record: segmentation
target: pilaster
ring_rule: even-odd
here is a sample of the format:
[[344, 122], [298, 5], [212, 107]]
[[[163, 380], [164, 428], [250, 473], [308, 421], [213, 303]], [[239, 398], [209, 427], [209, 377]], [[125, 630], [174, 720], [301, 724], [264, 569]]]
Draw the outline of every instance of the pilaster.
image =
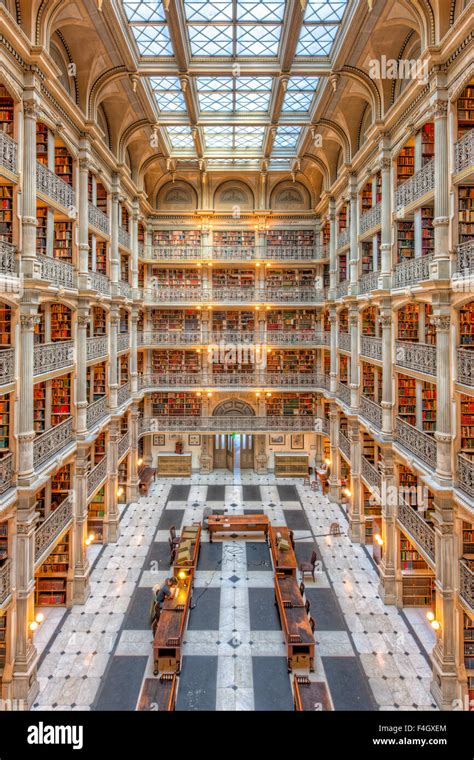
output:
[[381, 496], [382, 534], [383, 544], [380, 565], [380, 578], [379, 593], [385, 604], [396, 604], [397, 597], [396, 559], [398, 551], [398, 535], [396, 526], [397, 492], [395, 481], [393, 453], [391, 446], [384, 445], [381, 452], [382, 456], [379, 466], [379, 470], [381, 477]]

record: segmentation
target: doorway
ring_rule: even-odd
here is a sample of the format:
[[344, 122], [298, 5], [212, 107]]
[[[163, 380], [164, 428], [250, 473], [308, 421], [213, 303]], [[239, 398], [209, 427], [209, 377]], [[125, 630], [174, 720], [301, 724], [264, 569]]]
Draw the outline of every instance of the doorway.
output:
[[214, 469], [226, 469], [231, 472], [237, 472], [243, 469], [254, 469], [254, 446], [253, 435], [249, 434], [234, 434], [216, 434], [214, 437]]

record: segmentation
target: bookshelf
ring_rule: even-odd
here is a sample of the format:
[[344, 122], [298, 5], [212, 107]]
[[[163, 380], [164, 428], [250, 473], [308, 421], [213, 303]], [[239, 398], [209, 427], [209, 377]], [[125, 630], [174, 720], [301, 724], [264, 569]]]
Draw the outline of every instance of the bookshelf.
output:
[[10, 394], [0, 396], [0, 452], [5, 453], [9, 452], [9, 443], [11, 420], [10, 414], [11, 412], [11, 405]]
[[372, 400], [375, 400], [375, 374], [373, 365], [366, 362], [362, 362], [362, 395]]
[[459, 234], [458, 239], [460, 245], [473, 239], [474, 235], [474, 187], [459, 186], [458, 191], [458, 230]]
[[157, 393], [151, 394], [152, 412], [152, 416], [200, 416], [202, 407], [201, 398], [191, 393], [181, 392], [179, 393]]
[[316, 324], [316, 315], [315, 311], [303, 309], [304, 310], [276, 310], [267, 312], [267, 320], [266, 325], [268, 333], [275, 331], [295, 332], [298, 331], [314, 331]]
[[70, 559], [70, 550], [69, 533], [67, 533], [59, 541], [43, 564], [40, 567], [36, 575], [35, 598], [35, 602], [36, 606], [65, 606], [67, 602], [67, 581]]
[[139, 262], [138, 267], [138, 286], [141, 288], [145, 287], [145, 277], [146, 269], [145, 265]]
[[266, 398], [266, 412], [267, 416], [312, 416], [315, 412], [316, 401], [312, 393], [288, 393], [277, 396], [273, 396]]
[[346, 384], [349, 382], [349, 358], [345, 355], [341, 354], [339, 357], [339, 382]]
[[347, 229], [348, 221], [348, 208], [345, 203], [341, 208], [338, 215], [338, 233], [345, 231]]
[[376, 177], [376, 201], [374, 202], [378, 203], [381, 202], [382, 198], [382, 183], [381, 172], [377, 172]]
[[415, 152], [414, 145], [406, 145], [400, 152], [397, 158], [397, 184], [400, 184], [412, 176], [414, 172], [415, 158]]
[[72, 157], [65, 146], [55, 145], [55, 172], [63, 181], [72, 186], [73, 184], [73, 164]]
[[420, 554], [416, 550], [408, 539], [401, 535], [400, 538], [400, 559], [402, 574], [402, 592], [403, 606], [418, 607], [431, 607], [434, 600], [434, 578], [428, 566]]
[[41, 382], [34, 385], [33, 394], [34, 407], [33, 411], [34, 419], [34, 429], [37, 434], [45, 431], [46, 427], [46, 382]]
[[362, 334], [369, 336], [376, 336], [377, 314], [378, 311], [376, 306], [370, 306], [363, 311], [362, 318]]
[[93, 497], [88, 506], [88, 534], [94, 534], [96, 542], [103, 542], [103, 523], [105, 515], [105, 486], [102, 486]]
[[369, 210], [372, 206], [372, 182], [370, 181], [365, 184], [360, 194], [360, 210], [361, 214]]
[[339, 314], [339, 331], [342, 332], [348, 332], [349, 328], [348, 315], [348, 311], [347, 309], [343, 309]]
[[93, 176], [89, 171], [88, 176], [88, 201], [89, 203], [93, 203]]
[[102, 397], [106, 395], [106, 366], [105, 362], [103, 362], [98, 364], [94, 365], [90, 368], [92, 371], [93, 393], [93, 401], [95, 401]]
[[419, 317], [419, 308], [418, 304], [406, 304], [405, 306], [398, 310], [398, 340], [418, 341]]
[[13, 99], [9, 94], [4, 85], [0, 85], [0, 130], [7, 134], [9, 136], [13, 138], [14, 128], [14, 103]]
[[411, 506], [416, 507], [418, 506], [418, 478], [409, 468], [402, 464], [399, 464], [398, 469], [398, 475], [400, 494], [406, 503]]
[[96, 241], [96, 262], [95, 271], [104, 275], [107, 275], [107, 243], [98, 239]]
[[242, 230], [225, 230], [221, 231], [213, 231], [213, 245], [220, 246], [234, 246], [251, 247], [255, 245], [255, 237], [254, 232]]
[[218, 289], [221, 287], [225, 287], [243, 289], [251, 289], [255, 287], [255, 269], [224, 269], [221, 268], [212, 270], [212, 287]]
[[129, 256], [124, 254], [122, 254], [120, 258], [120, 275], [121, 281], [125, 282], [129, 282], [130, 271]]
[[7, 623], [8, 619], [7, 610], [1, 610], [0, 613], [0, 684], [1, 686], [3, 672], [5, 665], [6, 661], [7, 647]]
[[182, 246], [199, 247], [201, 243], [201, 234], [200, 230], [173, 230], [169, 231], [163, 230], [155, 230], [152, 237], [153, 245], [161, 247], [177, 247]]
[[316, 270], [308, 268], [302, 269], [283, 269], [267, 268], [265, 282], [266, 287], [279, 289], [282, 288], [292, 288], [296, 286], [301, 287], [313, 287], [316, 274]]
[[338, 272], [339, 276], [338, 278], [338, 282], [342, 282], [347, 280], [348, 276], [347, 258], [347, 254], [342, 254], [337, 257], [338, 265]]
[[70, 465], [66, 465], [57, 471], [51, 479], [51, 510], [53, 510], [66, 499], [71, 488], [71, 470]]
[[433, 220], [434, 212], [432, 207], [421, 207], [421, 232], [422, 238], [421, 242], [422, 248], [422, 256], [433, 254], [434, 250], [434, 235]]
[[322, 242], [323, 246], [329, 245], [330, 241], [330, 226], [329, 221], [322, 226]]
[[100, 210], [106, 215], [108, 214], [107, 202], [108, 200], [107, 193], [104, 187], [101, 182], [97, 181], [96, 184], [96, 207]]
[[398, 263], [408, 259], [413, 259], [415, 254], [414, 243], [415, 243], [414, 236], [414, 221], [401, 221], [397, 223], [397, 247]]
[[474, 398], [460, 393], [460, 421], [461, 443], [461, 451], [466, 454], [470, 455], [474, 455]]
[[0, 347], [10, 346], [12, 341], [12, 312], [11, 307], [0, 302]]
[[270, 247], [274, 246], [291, 247], [310, 247], [314, 246], [314, 230], [269, 230], [267, 234], [267, 246]]
[[400, 374], [398, 376], [398, 416], [403, 419], [408, 423], [412, 425], [416, 425], [416, 380]]
[[155, 285], [159, 287], [192, 287], [197, 288], [201, 287], [201, 273], [199, 269], [195, 269], [183, 268], [179, 269], [171, 268], [162, 268], [153, 266], [151, 272], [151, 286]]
[[128, 471], [128, 460], [126, 456], [118, 466], [118, 486], [123, 489], [122, 495], [118, 496], [118, 503], [126, 503], [127, 495]]
[[212, 331], [216, 333], [227, 332], [254, 332], [256, 326], [255, 317], [255, 313], [247, 310], [241, 311], [214, 311], [212, 315]]
[[424, 432], [432, 434], [436, 431], [436, 385], [422, 381], [422, 428]]
[[421, 133], [421, 143], [422, 149], [421, 162], [423, 166], [431, 160], [434, 156], [435, 149], [434, 138], [434, 123], [428, 123], [423, 126]]
[[50, 308], [51, 322], [51, 342], [70, 340], [72, 336], [72, 314], [70, 309], [65, 305], [57, 303], [52, 303]]
[[6, 184], [4, 185], [0, 185], [0, 240], [9, 243], [13, 243], [13, 185]]
[[377, 531], [374, 524], [374, 517], [380, 517], [381, 513], [381, 507], [375, 503], [372, 495], [369, 489], [362, 483], [362, 489], [363, 507], [365, 518], [365, 544], [370, 546], [373, 542], [373, 537]]
[[463, 649], [464, 665], [466, 670], [467, 678], [468, 696], [472, 711], [472, 705], [474, 698], [474, 620], [465, 613], [463, 613]]
[[122, 229], [128, 232], [129, 230], [129, 215], [127, 210], [125, 206], [121, 205], [120, 217]]
[[436, 330], [435, 326], [431, 322], [431, 318], [433, 315], [433, 311], [431, 303], [426, 303], [424, 308], [425, 316], [424, 342], [430, 345], [436, 345]]
[[97, 464], [103, 459], [106, 454], [106, 435], [104, 430], [97, 438], [94, 445], [94, 463]]
[[361, 275], [367, 274], [373, 271], [374, 258], [373, 253], [373, 242], [363, 242], [361, 245]]
[[44, 206], [37, 206], [36, 215], [37, 220], [36, 237], [36, 245], [37, 253], [44, 256], [47, 256], [47, 227], [48, 209]]
[[92, 309], [92, 322], [93, 336], [102, 336], [106, 335], [106, 313], [101, 307], [93, 306]]
[[0, 524], [0, 567], [8, 558], [8, 521], [2, 521]]
[[55, 258], [59, 258], [72, 265], [72, 237], [73, 235], [72, 222], [68, 221], [69, 222], [54, 222], [54, 229], [53, 252]]
[[466, 132], [473, 128], [474, 124], [474, 83], [472, 79], [468, 86], [463, 91], [457, 101], [457, 117], [458, 139], [462, 137]]
[[129, 358], [127, 354], [119, 356], [120, 381], [120, 384], [124, 384], [128, 382], [129, 378]]
[[267, 352], [267, 371], [272, 372], [288, 372], [309, 373], [314, 372], [316, 357], [316, 351], [312, 350], [297, 350], [289, 349], [284, 351], [276, 350]]
[[474, 558], [474, 525], [470, 523], [463, 521], [462, 526], [463, 557]]
[[51, 390], [52, 394], [51, 401], [51, 408], [52, 414], [51, 423], [53, 427], [71, 416], [71, 375], [65, 375], [51, 380]]
[[200, 353], [190, 350], [186, 351], [170, 349], [171, 350], [156, 350], [152, 351], [152, 372], [159, 374], [170, 373], [178, 373], [182, 372], [189, 373], [197, 373], [201, 371]]
[[464, 305], [463, 305], [459, 312], [459, 322], [460, 342], [460, 346], [464, 348], [474, 348], [474, 301], [472, 301]]
[[48, 129], [46, 125], [40, 122], [37, 122], [36, 133], [36, 156], [38, 161], [44, 165], [48, 165]]

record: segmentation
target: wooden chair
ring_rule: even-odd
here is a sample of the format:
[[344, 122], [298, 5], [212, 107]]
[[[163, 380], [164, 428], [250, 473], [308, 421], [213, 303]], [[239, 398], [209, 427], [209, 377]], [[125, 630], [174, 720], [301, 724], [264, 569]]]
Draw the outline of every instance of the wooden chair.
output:
[[178, 535], [177, 537], [175, 525], [169, 527], [170, 541], [172, 542], [173, 546], [176, 546], [179, 542], [179, 537]]
[[317, 557], [316, 551], [312, 551], [310, 562], [302, 562], [299, 567], [302, 577], [303, 582], [305, 574], [310, 574], [314, 582], [315, 580], [315, 568]]
[[315, 629], [316, 625], [314, 620], [311, 616], [309, 619], [309, 624], [311, 628], [312, 633], [314, 634]]
[[338, 522], [335, 522], [330, 525], [330, 535], [336, 536], [340, 536], [341, 534], [341, 530], [340, 526]]
[[204, 529], [208, 530], [208, 518], [212, 513], [212, 508], [208, 507], [205, 507], [203, 511], [203, 525]]
[[305, 585], [303, 581], [301, 581], [299, 588], [300, 593], [303, 598], [305, 590]]
[[155, 635], [156, 631], [159, 621], [161, 613], [160, 605], [156, 602], [154, 612], [154, 617], [152, 625], [153, 638]]
[[294, 551], [295, 549], [295, 544], [294, 535], [294, 531], [290, 529], [289, 532], [289, 536], [291, 545], [293, 549]]
[[305, 605], [305, 610], [307, 614], [308, 616], [309, 614], [311, 605], [309, 600], [306, 600]]

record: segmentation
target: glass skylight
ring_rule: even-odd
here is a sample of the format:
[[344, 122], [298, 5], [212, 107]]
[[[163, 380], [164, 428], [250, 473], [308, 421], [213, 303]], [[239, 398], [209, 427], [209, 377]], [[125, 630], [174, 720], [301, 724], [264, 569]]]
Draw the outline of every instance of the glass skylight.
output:
[[269, 104], [272, 85], [272, 80], [269, 76], [264, 78], [252, 77], [197, 77], [196, 82], [201, 112], [228, 112], [232, 113], [245, 112], [267, 112]]
[[173, 52], [169, 33], [161, 0], [123, 0], [123, 7], [141, 56], [155, 57], [160, 56], [172, 56]]
[[309, 0], [305, 13], [304, 21], [295, 56], [327, 57], [331, 53], [332, 46], [347, 5], [347, 0]]
[[208, 126], [204, 127], [204, 134], [207, 149], [217, 149], [224, 148], [228, 149], [243, 148], [261, 148], [264, 134], [264, 127], [256, 126], [234, 126], [221, 125], [217, 126]]
[[167, 129], [168, 136], [171, 143], [172, 148], [194, 148], [194, 141], [191, 129], [189, 126], [168, 126]]
[[283, 105], [283, 112], [308, 112], [310, 108], [319, 79], [316, 77], [292, 77], [288, 83]]
[[302, 128], [298, 126], [278, 126], [273, 145], [274, 149], [294, 149], [298, 140]]
[[179, 79], [176, 77], [151, 77], [150, 82], [160, 111], [165, 112], [185, 112], [186, 108], [184, 98], [182, 93]]

